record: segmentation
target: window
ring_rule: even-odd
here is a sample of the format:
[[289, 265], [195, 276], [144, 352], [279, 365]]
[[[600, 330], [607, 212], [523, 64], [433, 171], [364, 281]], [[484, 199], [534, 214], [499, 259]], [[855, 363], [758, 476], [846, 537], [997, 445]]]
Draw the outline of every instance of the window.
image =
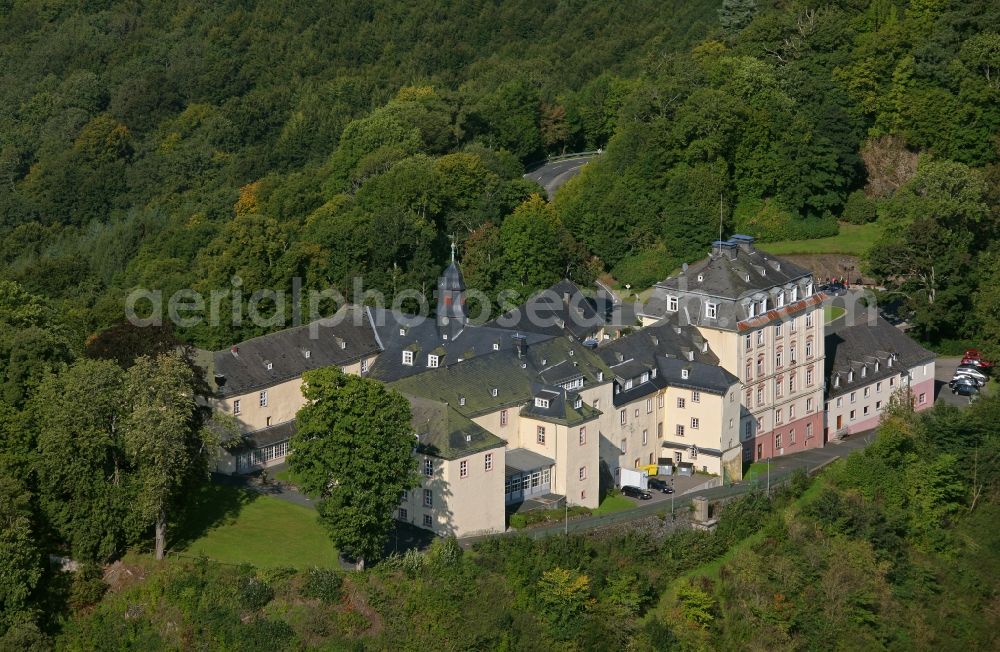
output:
[[813, 357], [813, 341], [811, 338], [806, 340], [805, 349], [807, 359]]
[[749, 361], [747, 361], [745, 369], [745, 379], [748, 381], [752, 379], [752, 363]]
[[763, 330], [759, 330], [758, 332], [757, 330], [757, 346], [762, 346], [764, 343], [764, 332]]
[[775, 436], [775, 448], [780, 449], [782, 448], [782, 436], [779, 432]]
[[868, 407], [867, 405], [863, 407], [863, 414], [864, 416], [868, 416], [869, 412], [869, 405]]
[[775, 409], [774, 418], [774, 424], [781, 424], [783, 421], [783, 416], [781, 408]]
[[796, 345], [794, 341], [790, 345], [790, 364], [795, 364], [797, 359], [796, 354]]
[[413, 361], [414, 355], [413, 351], [405, 350], [402, 353], [402, 364], [406, 365], [411, 366], [413, 365]]
[[658, 422], [657, 425], [657, 435], [658, 439], [662, 439], [663, 437], [664, 431], [663, 426], [663, 422]]
[[626, 409], [625, 411], [624, 409], [620, 411], [620, 424], [625, 425], [627, 417], [626, 416]]
[[775, 366], [779, 368], [783, 365], [783, 352], [782, 347], [778, 347], [775, 356]]
[[717, 304], [709, 302], [706, 305], [706, 317], [710, 319], [717, 319]]
[[805, 325], [807, 329], [812, 328], [813, 324], [813, 314], [811, 313], [807, 313], [805, 319]]
[[836, 400], [836, 407], [842, 407], [843, 403], [843, 397], [838, 397]]
[[545, 409], [549, 408], [550, 403], [548, 399], [536, 397], [534, 401], [535, 406], [541, 408], [545, 408]]
[[918, 401], [918, 403], [922, 405], [926, 403], [926, 393], [920, 393]]
[[795, 389], [795, 372], [791, 372], [789, 378], [788, 389], [789, 393], [794, 393]]
[[272, 418], [271, 416], [267, 416], [266, 419], [266, 424], [265, 422], [266, 427], [270, 427], [272, 424]]
[[647, 399], [646, 402], [646, 412], [647, 414], [652, 413], [653, 410], [652, 405], [652, 399]]
[[423, 524], [424, 526], [429, 528], [433, 526], [433, 521], [431, 515], [425, 514], [423, 517]]
[[461, 406], [465, 406], [466, 402], [466, 400], [464, 396], [460, 396], [459, 399], [459, 405]]
[[680, 424], [677, 424], [676, 427], [675, 434], [680, 437], [684, 437], [684, 426]]
[[262, 407], [268, 407], [268, 394], [267, 390], [265, 390], [260, 392], [259, 397], [259, 405]]
[[697, 459], [697, 449], [696, 447], [692, 447], [689, 452], [690, 457], [692, 460]]
[[812, 437], [813, 433], [813, 424], [811, 423], [807, 423], [805, 427], [805, 433], [806, 439], [808, 439]]
[[692, 391], [691, 398], [692, 402], [696, 403], [700, 402], [700, 391]]
[[850, 395], [850, 401], [851, 403], [855, 403], [856, 401], [856, 392], [851, 392]]
[[273, 368], [273, 364], [269, 361], [267, 362], [266, 363], [266, 369], [268, 370], [272, 370]]
[[584, 466], [579, 468], [578, 473], [578, 477], [580, 481], [586, 480], [587, 478], [587, 470], [586, 466]]
[[813, 410], [813, 398], [809, 397], [806, 401], [806, 412], [810, 414]]
[[775, 394], [777, 398], [783, 397], [784, 378], [783, 376], [779, 376], [775, 381]]
[[578, 437], [579, 445], [583, 446], [586, 444], [587, 438], [586, 431], [586, 427], [580, 427], [579, 430]]
[[793, 286], [791, 290], [791, 296], [790, 300], [794, 303], [798, 300], [798, 288], [797, 286]]
[[491, 396], [493, 397], [497, 397], [498, 395], [498, 389], [496, 388], [491, 388]]
[[657, 400], [658, 408], [663, 408], [665, 403], [665, 396], [662, 392], [658, 396]]
[[424, 475], [429, 477], [433, 475], [433, 461], [430, 459], [424, 459]]
[[882, 405], [882, 401], [876, 401], [875, 406], [876, 410], [880, 410]]
[[627, 440], [626, 438], [622, 438], [620, 442], [620, 450], [623, 455], [627, 452]]
[[582, 408], [583, 401], [581, 397], [576, 397], [574, 400], [574, 409], [578, 410]]
[[369, 361], [367, 359], [363, 359], [360, 363], [360, 372], [363, 374], [367, 372], [368, 370], [369, 365]]
[[233, 411], [234, 415], [240, 415], [241, 413], [241, 400], [237, 399], [233, 401]]
[[777, 307], [780, 307], [779, 308], [784, 306], [785, 298], [784, 292], [782, 290], [777, 296]]
[[498, 351], [499, 349], [499, 343], [495, 343], [497, 342], [493, 343], [492, 347], [494, 351]]
[[429, 354], [428, 357], [428, 367], [433, 368], [437, 368], [439, 365], [439, 355]]
[[[751, 318], [755, 317], [756, 313], [756, 305], [754, 302], [750, 302], [747, 308], [748, 310], [748, 317]], [[749, 280], [749, 275], [746, 279]]]
[[778, 338], [782, 336], [782, 325], [781, 323], [777, 323], [774, 327], [775, 337]]
[[861, 374], [862, 378], [866, 377], [867, 375], [867, 365], [866, 365], [861, 368]]
[[685, 408], [686, 402], [687, 401], [683, 398], [677, 398], [677, 408], [681, 409]]
[[750, 351], [752, 347], [752, 338], [749, 334], [744, 337], [745, 349], [746, 351]]
[[791, 429], [788, 434], [789, 444], [794, 446], [795, 442], [795, 430]]
[[763, 355], [758, 356], [756, 366], [756, 372], [758, 376], [764, 375], [764, 359]]
[[493, 464], [493, 453], [486, 453], [484, 459], [484, 470], [488, 472], [492, 470]]
[[545, 428], [544, 426], [537, 426], [536, 433], [536, 439], [538, 444], [542, 444], [544, 445], [546, 441]]
[[460, 478], [466, 478], [468, 475], [468, 463], [466, 460], [462, 460], [459, 467], [460, 473]]
[[408, 518], [408, 513], [406, 508], [399, 508], [398, 513], [398, 518], [401, 520], [406, 521]]
[[500, 411], [500, 423], [501, 427], [506, 426], [508, 422], [508, 411], [505, 409]]
[[753, 425], [752, 421], [746, 421], [744, 429], [744, 434], [745, 438], [749, 438], [752, 434]]
[[894, 378], [890, 378], [889, 383], [890, 387], [894, 387], [895, 385], [895, 378], [893, 377]]
[[628, 390], [632, 389], [633, 385], [633, 383], [632, 379], [629, 379], [625, 381], [624, 390]]
[[681, 374], [681, 378], [684, 379], [688, 379], [689, 377], [689, 370], [687, 369], [682, 369]]
[[675, 313], [678, 309], [678, 298], [675, 296], [667, 296], [667, 310]]
[[698, 429], [699, 427], [699, 423], [700, 423], [698, 418], [692, 418], [691, 420], [690, 427], [693, 429]]
[[644, 383], [648, 382], [649, 378], [649, 372], [643, 372], [640, 377], [640, 383]]
[[856, 410], [851, 410], [849, 414], [849, 417], [851, 421], [855, 420], [856, 416]]
[[433, 507], [433, 495], [432, 490], [428, 489], [423, 489], [423, 505], [426, 507]]
[[757, 417], [756, 422], [758, 432], [759, 431], [763, 430], [763, 418], [761, 417]]
[[644, 446], [648, 445], [648, 431], [647, 429], [643, 429], [642, 434], [642, 445]]
[[796, 414], [795, 405], [793, 404], [789, 406], [789, 421], [791, 421], [795, 419]]
[[877, 393], [881, 392], [881, 388], [882, 384], [883, 383], [880, 382], [876, 383], [876, 391]]
[[870, 387], [865, 387], [864, 390], [864, 396], [865, 398], [869, 398], [870, 397], [871, 389]]
[[757, 405], [763, 405], [764, 401], [764, 392], [763, 387], [758, 387], [757, 392]]
[[806, 373], [806, 386], [812, 386], [814, 373], [813, 372], [813, 367], [808, 367]]

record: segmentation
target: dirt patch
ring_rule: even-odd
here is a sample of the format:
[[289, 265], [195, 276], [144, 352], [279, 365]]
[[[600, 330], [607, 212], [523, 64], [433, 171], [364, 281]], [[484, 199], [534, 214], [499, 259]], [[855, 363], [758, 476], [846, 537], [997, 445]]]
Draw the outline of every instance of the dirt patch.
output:
[[817, 282], [825, 282], [830, 278], [847, 278], [851, 284], [856, 284], [858, 279], [861, 279], [863, 284], [873, 284], [874, 280], [862, 274], [860, 270], [860, 259], [856, 256], [837, 254], [791, 254], [780, 257], [812, 271]]
[[146, 570], [142, 566], [125, 564], [121, 561], [117, 561], [104, 568], [103, 580], [109, 587], [109, 592], [118, 592], [128, 588], [144, 580], [146, 576]]
[[351, 578], [346, 578], [344, 585], [344, 594], [345, 600], [353, 610], [362, 615], [369, 623], [369, 628], [364, 634], [370, 636], [378, 636], [384, 629], [384, 625], [380, 614], [369, 604], [363, 591], [357, 586]]

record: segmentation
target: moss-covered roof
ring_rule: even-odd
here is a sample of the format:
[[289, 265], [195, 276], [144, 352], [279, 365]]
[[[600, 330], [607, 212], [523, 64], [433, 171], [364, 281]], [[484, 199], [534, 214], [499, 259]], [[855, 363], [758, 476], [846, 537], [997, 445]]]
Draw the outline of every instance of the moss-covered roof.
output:
[[506, 446], [506, 442], [459, 413], [447, 403], [406, 395], [411, 407], [412, 418], [411, 422], [419, 441], [418, 452], [446, 459], [458, 459], [482, 451]]

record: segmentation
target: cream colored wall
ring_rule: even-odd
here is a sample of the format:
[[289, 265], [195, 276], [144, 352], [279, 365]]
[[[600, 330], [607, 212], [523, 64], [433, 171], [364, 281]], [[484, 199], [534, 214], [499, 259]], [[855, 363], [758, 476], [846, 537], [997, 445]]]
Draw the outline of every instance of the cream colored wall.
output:
[[[724, 454], [732, 449], [741, 447], [738, 436], [740, 420], [739, 384], [734, 384], [725, 395], [717, 395], [702, 391], [698, 403], [692, 400], [692, 390], [672, 387], [666, 389], [666, 412], [665, 439], [674, 442], [683, 442], [691, 446], [721, 450]], [[663, 457], [673, 457], [677, 451], [683, 455], [680, 461], [693, 463], [696, 469], [718, 474], [722, 474], [722, 458], [703, 454], [692, 460], [689, 451], [666, 448]], [[682, 438], [676, 435], [678, 425], [683, 425], [685, 434]], [[691, 418], [699, 419], [698, 429], [691, 429]], [[684, 398], [685, 408], [678, 408], [678, 398]]]
[[[655, 391], [646, 396], [625, 405], [615, 407], [613, 403], [613, 383], [607, 383], [581, 391], [581, 397], [592, 406], [595, 399], [599, 401], [598, 407], [603, 413], [598, 419], [588, 424], [588, 436], [591, 429], [596, 426], [599, 435], [608, 440], [615, 449], [613, 457], [607, 457], [607, 450], [598, 449], [598, 455], [605, 454], [604, 460], [613, 475], [619, 467], [634, 468], [638, 457], [639, 465], [656, 464], [660, 456], [661, 450], [660, 441], [657, 436], [657, 424], [663, 420], [663, 410], [660, 406], [658, 397], [661, 392]], [[622, 409], [626, 410], [626, 423], [622, 426], [620, 415]], [[621, 453], [621, 441], [626, 440], [625, 453]], [[647, 412], [646, 399], [651, 400], [651, 410]], [[643, 430], [647, 431], [647, 442], [643, 444]]]

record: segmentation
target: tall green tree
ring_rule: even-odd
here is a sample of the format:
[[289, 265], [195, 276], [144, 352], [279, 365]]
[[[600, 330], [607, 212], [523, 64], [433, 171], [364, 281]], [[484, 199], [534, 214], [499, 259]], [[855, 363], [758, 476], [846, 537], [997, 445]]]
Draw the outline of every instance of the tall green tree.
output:
[[135, 517], [145, 526], [154, 526], [155, 558], [162, 559], [165, 553], [169, 515], [182, 504], [184, 495], [196, 482], [207, 480], [207, 463], [215, 451], [215, 444], [208, 429], [201, 427], [200, 415], [195, 403], [195, 379], [192, 369], [178, 353], [161, 355], [155, 358], [142, 357], [127, 371], [125, 381], [125, 401], [126, 413], [122, 424], [125, 453], [134, 469], [136, 488]]
[[39, 537], [39, 531], [31, 503], [31, 496], [21, 482], [0, 471], [0, 637], [21, 618], [30, 617], [30, 612], [33, 607], [32, 597], [43, 575], [45, 560]]
[[318, 498], [319, 517], [336, 547], [363, 567], [365, 561], [380, 558], [392, 524], [392, 514], [398, 506], [403, 491], [417, 486], [416, 459], [412, 453], [415, 444], [409, 404], [404, 397], [376, 381], [342, 373], [339, 369], [331, 367], [304, 373], [303, 393], [307, 403], [299, 410], [296, 420], [297, 431], [291, 442], [289, 465], [298, 478], [300, 487], [309, 494]]
[[513, 214], [506, 218], [500, 228], [500, 239], [504, 250], [505, 278], [508, 288], [518, 290], [526, 296], [555, 283], [568, 274], [566, 242], [564, 235], [564, 228], [553, 207], [538, 195], [534, 195], [516, 209]]

